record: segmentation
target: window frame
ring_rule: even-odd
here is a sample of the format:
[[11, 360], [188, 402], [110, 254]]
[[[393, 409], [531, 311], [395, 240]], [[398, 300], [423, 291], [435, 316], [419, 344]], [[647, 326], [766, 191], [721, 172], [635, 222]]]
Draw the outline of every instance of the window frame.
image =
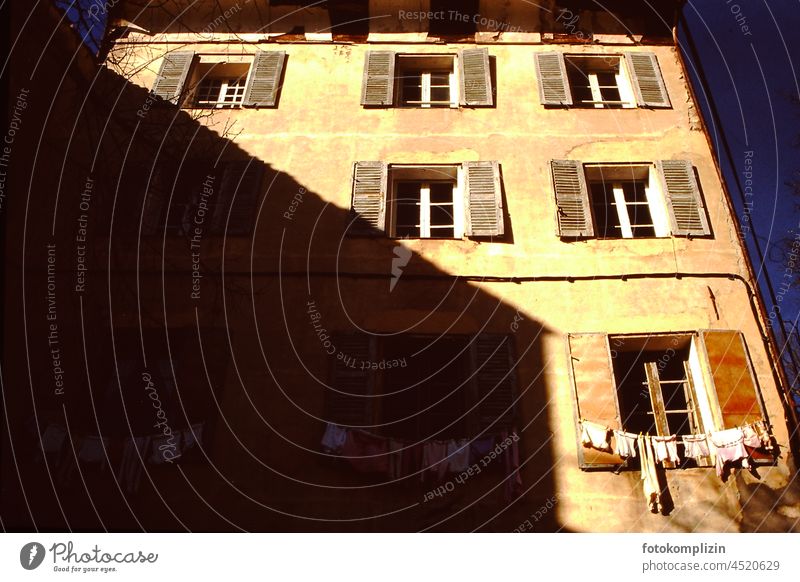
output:
[[[564, 57], [567, 74], [567, 81], [574, 108], [585, 109], [634, 109], [638, 108], [636, 97], [633, 87], [633, 81], [623, 54], [566, 53]], [[603, 97], [601, 88], [610, 88], [610, 86], [600, 86], [598, 76], [601, 72], [613, 75], [616, 82], [614, 86], [619, 95], [619, 100], [608, 100]], [[588, 86], [592, 94], [593, 101], [578, 101], [573, 80], [578, 73], [585, 76], [589, 82]], [[600, 61], [609, 68], [603, 69], [596, 66], [581, 66], [577, 64], [582, 60], [590, 61]], [[616, 59], [616, 64], [608, 63], [609, 59]]]
[[[458, 53], [396, 53], [394, 57], [395, 61], [394, 69], [395, 81], [395, 93], [392, 106], [396, 108], [415, 109], [459, 109], [461, 99], [459, 77], [460, 73]], [[448, 74], [449, 101], [434, 102], [431, 97], [431, 77], [435, 74]], [[408, 101], [405, 96], [406, 88], [406, 75], [413, 75], [414, 78], [420, 77], [420, 102]], [[424, 60], [434, 61], [450, 60], [450, 67], [432, 65], [425, 68]], [[419, 64], [415, 64], [411, 61], [419, 61]]]
[[[422, 165], [388, 164], [388, 190], [387, 194], [388, 228], [388, 238], [411, 240], [417, 239], [462, 240], [465, 236], [465, 226], [466, 220], [464, 202], [464, 172], [461, 164]], [[440, 204], [430, 202], [430, 187], [431, 183], [453, 183], [452, 200], [453, 237], [443, 237], [431, 236], [430, 211], [431, 206]], [[404, 236], [398, 235], [398, 184], [409, 183], [420, 184], [420, 231], [418, 236]], [[455, 174], [451, 179], [435, 179], [425, 175], [444, 171], [450, 171]], [[412, 178], [415, 173], [419, 175], [418, 179]]]
[[[185, 93], [179, 106], [183, 109], [199, 109], [203, 110], [216, 109], [243, 109], [245, 96], [253, 74], [253, 62], [254, 56], [250, 55], [245, 60], [222, 58], [218, 55], [210, 54], [197, 54], [187, 76]], [[199, 102], [199, 94], [202, 90], [205, 83], [219, 81], [221, 85], [216, 101], [205, 103]], [[237, 101], [227, 103], [220, 100], [227, 92], [228, 88], [227, 81], [240, 80], [240, 94]], [[243, 73], [237, 78], [234, 72], [228, 73], [221, 71], [212, 74], [214, 69], [220, 67], [224, 68], [230, 66], [241, 66]], [[247, 71], [243, 72], [246, 65]]]

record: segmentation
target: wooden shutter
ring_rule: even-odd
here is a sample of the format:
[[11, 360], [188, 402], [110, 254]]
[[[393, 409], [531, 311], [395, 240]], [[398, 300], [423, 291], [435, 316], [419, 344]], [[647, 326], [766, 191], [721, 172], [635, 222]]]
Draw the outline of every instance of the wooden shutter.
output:
[[466, 106], [493, 106], [493, 90], [491, 76], [490, 62], [488, 48], [465, 49], [459, 52], [460, 70], [460, 104]]
[[[570, 360], [570, 369], [576, 406], [576, 422], [583, 419], [607, 426], [611, 429], [621, 429], [616, 388], [613, 375], [607, 335], [589, 332], [586, 334], [568, 334], [568, 356]], [[612, 453], [584, 447], [580, 442], [580, 427], [576, 426], [578, 441], [578, 454], [579, 464], [582, 469], [602, 469], [615, 467], [625, 463], [621, 457]]]
[[[331, 340], [337, 351], [336, 355], [326, 356], [334, 359], [331, 375], [331, 386], [326, 388], [325, 403], [325, 420], [343, 426], [365, 426], [370, 424], [372, 419], [372, 405], [373, 399], [369, 397], [374, 393], [375, 373], [362, 364], [376, 361], [376, 347], [375, 337], [364, 333], [357, 334], [336, 334]], [[343, 357], [339, 358], [340, 353]]]
[[545, 105], [572, 105], [573, 103], [563, 54], [556, 52], [536, 53], [536, 70], [539, 86], [540, 102]]
[[708, 358], [709, 368], [720, 409], [724, 429], [735, 428], [764, 418], [763, 409], [742, 334], [738, 331], [724, 330], [702, 330], [700, 334]]
[[366, 234], [376, 236], [384, 234], [385, 225], [385, 214], [388, 174], [388, 168], [386, 163], [378, 161], [355, 162], [352, 183], [351, 215], [348, 219], [350, 234]]
[[477, 427], [480, 432], [486, 429], [493, 431], [512, 428], [514, 421], [515, 380], [512, 344], [513, 339], [510, 335], [488, 334], [478, 334], [470, 346], [474, 376], [475, 394], [477, 405]]
[[394, 95], [395, 55], [394, 51], [367, 51], [365, 61], [362, 84], [362, 95], [361, 104], [365, 106], [378, 106], [389, 107], [393, 105]]
[[594, 237], [594, 232], [589, 199], [589, 195], [582, 162], [573, 160], [551, 160], [551, 172], [557, 210], [557, 220], [559, 237]]
[[156, 80], [152, 89], [153, 94], [171, 102], [176, 104], [179, 103], [183, 88], [194, 58], [194, 51], [176, 51], [178, 52], [167, 53], [164, 57]]
[[467, 236], [500, 236], [504, 234], [504, 225], [502, 203], [502, 192], [500, 180], [499, 165], [498, 161], [476, 161], [464, 163], [466, 178], [466, 194], [465, 198], [466, 216], [465, 232]]
[[691, 162], [684, 160], [664, 160], [656, 162], [666, 203], [669, 210], [672, 234], [678, 236], [706, 236], [710, 234], [710, 229], [704, 208], [702, 199]]
[[276, 105], [286, 53], [282, 51], [258, 51], [254, 57], [243, 99], [243, 106], [250, 107], [272, 107]]
[[638, 105], [642, 107], [669, 108], [670, 103], [666, 89], [655, 54], [648, 52], [626, 52], [625, 57]]
[[255, 216], [257, 212], [257, 205], [260, 192], [263, 172], [263, 166], [261, 162], [254, 159], [234, 161], [225, 163], [221, 183], [219, 187], [217, 206], [212, 219], [212, 231], [216, 234], [235, 235], [247, 235], [251, 233]]

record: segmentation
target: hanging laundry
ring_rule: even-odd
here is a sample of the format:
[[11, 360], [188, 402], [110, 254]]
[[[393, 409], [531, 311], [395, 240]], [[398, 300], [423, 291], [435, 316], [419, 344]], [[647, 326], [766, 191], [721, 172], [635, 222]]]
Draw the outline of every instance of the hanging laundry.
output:
[[680, 458], [677, 451], [677, 438], [676, 434], [671, 436], [655, 436], [651, 437], [652, 445], [654, 452], [654, 460], [658, 463], [662, 463], [666, 461], [671, 462], [677, 465], [680, 464]]
[[83, 463], [93, 463], [100, 464], [101, 467], [105, 465], [107, 461], [107, 455], [106, 451], [108, 446], [109, 438], [101, 438], [98, 436], [87, 436], [82, 439], [80, 447], [78, 451], [78, 459]]
[[342, 450], [342, 455], [357, 471], [365, 473], [389, 473], [389, 449], [387, 440], [359, 430], [349, 430]]
[[743, 438], [743, 442], [745, 446], [755, 449], [762, 447], [762, 441], [760, 436], [755, 429], [753, 425], [746, 425], [742, 427]]
[[709, 457], [710, 453], [709, 445], [707, 435], [684, 435], [681, 437], [684, 448], [684, 453], [685, 457], [697, 460]]
[[452, 440], [448, 442], [447, 449], [447, 459], [448, 471], [452, 473], [459, 473], [467, 469], [469, 465], [470, 453], [469, 440], [463, 439], [458, 441]]
[[182, 453], [196, 445], [202, 444], [202, 441], [204, 429], [204, 423], [196, 423], [183, 431], [182, 436]]
[[761, 441], [761, 446], [768, 450], [773, 450], [773, 442], [772, 437], [770, 433], [769, 427], [766, 422], [766, 421], [762, 419], [753, 423], [752, 426], [753, 429], [759, 437]]
[[608, 427], [589, 421], [583, 420], [581, 423], [581, 441], [584, 446], [593, 448], [604, 451], [611, 451], [609, 436], [610, 430]]
[[122, 484], [129, 493], [135, 493], [138, 489], [140, 483], [143, 464], [143, 461], [148, 450], [150, 442], [150, 437], [135, 437], [126, 439], [123, 443], [123, 452], [117, 476], [118, 481]]
[[439, 441], [429, 441], [424, 444], [423, 452], [422, 465], [423, 472], [421, 476], [423, 480], [426, 472], [434, 473], [436, 480], [441, 481], [446, 473], [447, 467], [447, 443]]
[[412, 444], [406, 444], [401, 454], [400, 469], [401, 476], [406, 476], [414, 474], [421, 473], [423, 455], [424, 443], [416, 443]]
[[723, 481], [727, 480], [728, 474], [725, 470], [727, 465], [741, 461], [742, 468], [749, 468], [747, 449], [746, 451], [744, 444], [744, 436], [741, 428], [735, 428], [712, 433], [710, 435], [710, 442], [715, 449], [716, 457], [716, 470], [717, 474]]
[[619, 430], [614, 430], [614, 453], [622, 457], [630, 458], [634, 458], [637, 456], [636, 449], [637, 435]]
[[347, 433], [346, 429], [331, 423], [327, 423], [325, 431], [321, 443], [322, 450], [327, 453], [337, 454], [341, 452], [347, 437]]
[[495, 446], [495, 436], [484, 436], [472, 441], [470, 445], [470, 463], [472, 464], [476, 463], [490, 452]]
[[[174, 436], [159, 435], [152, 438], [150, 455], [148, 461], [153, 464], [160, 464], [171, 463], [181, 456], [182, 449], [179, 439]], [[179, 435], [182, 433], [176, 433]]]
[[660, 490], [654, 456], [650, 438], [640, 435], [638, 437], [638, 445], [640, 454], [641, 476], [644, 494], [649, 510], [654, 513], [658, 513], [661, 507]]

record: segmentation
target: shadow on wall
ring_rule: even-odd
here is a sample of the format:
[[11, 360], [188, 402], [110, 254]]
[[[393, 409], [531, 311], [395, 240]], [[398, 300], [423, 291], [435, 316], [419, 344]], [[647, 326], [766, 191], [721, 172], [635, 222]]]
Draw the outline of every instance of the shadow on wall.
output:
[[[2, 515], [5, 529], [267, 531], [510, 531], [539, 510], [538, 531], [557, 530], [556, 511], [539, 511], [555, 496], [542, 355], [543, 325], [474, 282], [455, 277], [389, 238], [359, 239], [344, 236], [350, 213], [329, 203], [300, 180], [248, 155], [212, 116], [193, 116], [161, 101], [106, 68], [88, 79], [75, 70], [54, 93], [49, 81], [68, 66], [70, 51], [54, 42], [35, 69], [38, 49], [16, 59], [12, 91], [27, 85], [31, 98], [15, 153], [12, 183], [15, 194], [6, 214], [6, 304], [20, 307], [6, 314], [3, 377], [8, 424], [4, 437]], [[319, 445], [328, 421], [352, 427], [347, 450], [323, 453]], [[454, 450], [430, 471], [422, 471], [426, 442], [475, 448], [470, 456]], [[518, 446], [523, 484], [517, 486], [512, 449]], [[41, 48], [49, 31], [43, 29], [24, 43]], [[389, 446], [407, 451], [387, 456]]]

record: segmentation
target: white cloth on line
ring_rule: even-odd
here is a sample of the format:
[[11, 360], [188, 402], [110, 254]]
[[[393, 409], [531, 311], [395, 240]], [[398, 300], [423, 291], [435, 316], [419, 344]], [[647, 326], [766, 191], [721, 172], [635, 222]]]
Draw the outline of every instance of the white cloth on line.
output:
[[604, 451], [611, 451], [609, 437], [610, 429], [607, 427], [594, 422], [583, 420], [581, 423], [581, 441], [583, 446], [593, 448]]

